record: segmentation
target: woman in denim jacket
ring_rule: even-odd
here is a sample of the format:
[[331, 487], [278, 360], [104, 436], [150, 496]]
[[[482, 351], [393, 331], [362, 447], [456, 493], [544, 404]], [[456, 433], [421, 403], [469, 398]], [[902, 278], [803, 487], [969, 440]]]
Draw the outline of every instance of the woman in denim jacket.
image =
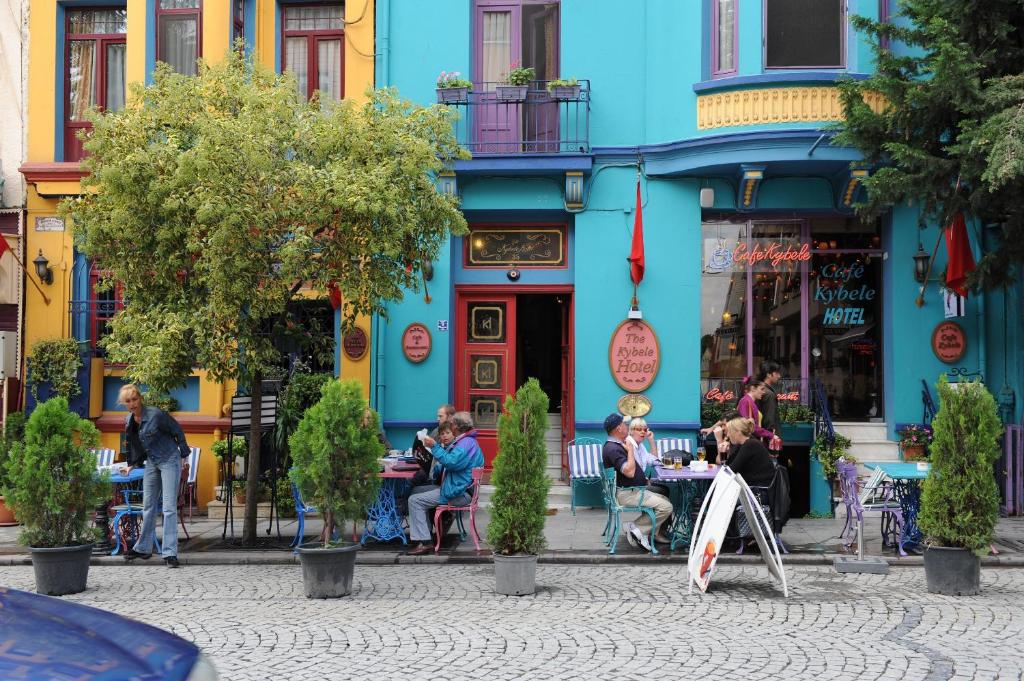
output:
[[133, 384], [125, 384], [120, 390], [118, 401], [130, 411], [125, 421], [125, 428], [129, 469], [144, 464], [148, 459], [143, 480], [143, 521], [138, 540], [125, 556], [126, 560], [151, 558], [155, 536], [157, 507], [162, 507], [163, 529], [162, 554], [167, 567], [179, 568], [177, 556], [177, 495], [183, 460], [191, 454], [183, 430], [174, 418], [157, 407], [144, 406], [139, 388]]

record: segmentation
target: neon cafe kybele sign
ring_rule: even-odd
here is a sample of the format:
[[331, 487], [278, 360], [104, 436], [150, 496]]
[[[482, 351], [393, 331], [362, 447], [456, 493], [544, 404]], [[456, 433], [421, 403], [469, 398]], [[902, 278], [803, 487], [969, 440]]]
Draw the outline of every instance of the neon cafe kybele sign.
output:
[[786, 242], [768, 239], [753, 239], [749, 247], [745, 239], [739, 242], [730, 251], [723, 241], [719, 241], [716, 247], [710, 249], [706, 263], [706, 271], [713, 273], [745, 268], [750, 265], [756, 269], [782, 269], [784, 265], [810, 261], [812, 255], [809, 243]]

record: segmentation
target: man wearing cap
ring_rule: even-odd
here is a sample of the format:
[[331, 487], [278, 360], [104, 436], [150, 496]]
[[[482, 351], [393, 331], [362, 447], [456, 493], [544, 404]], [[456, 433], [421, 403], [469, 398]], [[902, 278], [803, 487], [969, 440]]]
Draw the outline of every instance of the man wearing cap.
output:
[[[673, 509], [670, 501], [664, 496], [646, 489], [647, 479], [641, 467], [637, 462], [633, 448], [626, 440], [628, 429], [620, 413], [612, 413], [603, 421], [608, 438], [603, 447], [602, 454], [604, 466], [616, 469], [617, 501], [624, 506], [637, 506], [653, 509], [655, 514], [655, 527], [661, 527], [671, 514]], [[649, 552], [651, 548], [648, 538], [652, 533], [649, 514], [642, 513], [635, 522], [628, 523], [626, 536], [627, 540], [633, 547], [638, 544]], [[669, 538], [659, 535], [654, 539], [661, 543], [670, 543]]]

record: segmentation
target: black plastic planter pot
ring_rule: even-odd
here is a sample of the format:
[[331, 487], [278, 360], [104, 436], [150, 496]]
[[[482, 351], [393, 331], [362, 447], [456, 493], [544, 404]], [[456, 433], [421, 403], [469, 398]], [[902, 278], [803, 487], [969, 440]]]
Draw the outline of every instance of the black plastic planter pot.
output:
[[41, 548], [29, 547], [35, 574], [36, 591], [41, 594], [56, 596], [79, 593], [86, 589], [91, 554], [94, 543], [77, 546], [52, 548]]
[[942, 547], [930, 546], [922, 553], [928, 592], [946, 595], [977, 595], [980, 591], [980, 558], [970, 550], [963, 548]]
[[356, 544], [333, 548], [324, 548], [318, 544], [305, 544], [299, 547], [298, 551], [302, 568], [305, 592], [308, 598], [337, 598], [349, 595], [351, 591], [354, 572], [356, 553], [361, 546]]

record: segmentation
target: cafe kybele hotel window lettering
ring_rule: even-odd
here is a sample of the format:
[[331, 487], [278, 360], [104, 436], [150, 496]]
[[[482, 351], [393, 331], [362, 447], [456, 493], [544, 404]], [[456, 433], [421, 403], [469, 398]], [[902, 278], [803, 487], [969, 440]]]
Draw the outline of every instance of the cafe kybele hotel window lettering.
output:
[[716, 399], [729, 392], [740, 394], [738, 383], [744, 376], [756, 374], [765, 361], [779, 362], [785, 379], [781, 393], [803, 401], [811, 380], [821, 380], [835, 418], [852, 421], [878, 420], [883, 416], [881, 344], [881, 249], [877, 223], [839, 217], [786, 220], [707, 221], [703, 224], [702, 275], [701, 371], [703, 398]]

